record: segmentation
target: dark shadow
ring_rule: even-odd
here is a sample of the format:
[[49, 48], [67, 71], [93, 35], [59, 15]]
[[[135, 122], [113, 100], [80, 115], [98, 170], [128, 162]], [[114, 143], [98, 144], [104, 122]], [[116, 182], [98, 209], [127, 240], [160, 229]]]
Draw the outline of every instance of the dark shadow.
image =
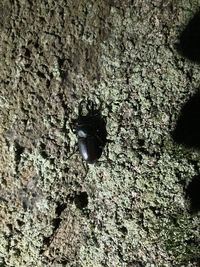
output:
[[178, 46], [177, 44], [177, 49], [181, 55], [195, 62], [200, 63], [200, 12], [197, 12], [193, 18], [190, 21], [182, 33], [180, 37], [180, 40]]
[[172, 132], [172, 136], [175, 142], [176, 142], [190, 148], [200, 149], [200, 93], [196, 93], [183, 107], [180, 116], [177, 122], [175, 130]]
[[66, 203], [62, 203], [58, 202], [55, 204], [57, 204], [55, 212], [55, 213], [58, 218], [67, 207], [67, 204]]
[[15, 141], [14, 143], [15, 147], [15, 157], [16, 165], [18, 165], [20, 163], [21, 159], [21, 157], [25, 149], [24, 147], [19, 144], [19, 143]]
[[186, 195], [190, 200], [190, 206], [191, 212], [196, 212], [200, 211], [200, 175], [198, 176], [194, 176], [192, 180], [189, 184], [186, 190]]
[[88, 203], [88, 196], [87, 192], [81, 192], [80, 194], [76, 195], [74, 200], [75, 202], [76, 207], [79, 209], [83, 209], [87, 207]]

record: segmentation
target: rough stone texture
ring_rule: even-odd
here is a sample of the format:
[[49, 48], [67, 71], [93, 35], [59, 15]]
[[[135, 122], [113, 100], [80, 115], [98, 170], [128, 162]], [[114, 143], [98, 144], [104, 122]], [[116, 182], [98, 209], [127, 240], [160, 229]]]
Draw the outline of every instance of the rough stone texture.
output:
[[[198, 212], [191, 214], [186, 193], [186, 188], [194, 176], [200, 173], [200, 155], [198, 150], [187, 148], [174, 142], [170, 133], [175, 127], [182, 107], [198, 89], [200, 82], [200, 65], [190, 61], [179, 54], [176, 48], [180, 35], [189, 21], [199, 9], [200, 0], [153, 0], [126, 0], [122, 1], [112, 0], [40, 0], [0, 0], [0, 29], [1, 33], [0, 46], [0, 148], [0, 266], [30, 267], [51, 266], [95, 267], [106, 266], [111, 267], [200, 266], [200, 216]], [[94, 165], [84, 166], [78, 153], [74, 153], [77, 141], [73, 131], [73, 122], [77, 117], [79, 101], [88, 97], [98, 103], [103, 102], [103, 114], [106, 119], [109, 142], [100, 161]]]

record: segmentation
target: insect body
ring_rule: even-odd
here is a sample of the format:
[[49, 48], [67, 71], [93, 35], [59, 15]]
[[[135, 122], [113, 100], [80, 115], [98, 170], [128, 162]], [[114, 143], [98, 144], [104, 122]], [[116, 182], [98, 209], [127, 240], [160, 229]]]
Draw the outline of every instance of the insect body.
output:
[[106, 135], [107, 135], [106, 131], [105, 122], [102, 117], [100, 111], [100, 109], [96, 109], [94, 108], [94, 104], [91, 100], [86, 104], [87, 114], [83, 116], [83, 102], [80, 103], [79, 110], [79, 116], [77, 122], [77, 126], [76, 130], [78, 138], [78, 143], [79, 151], [82, 157], [86, 162], [91, 163], [95, 163], [101, 156], [104, 147], [106, 143]]

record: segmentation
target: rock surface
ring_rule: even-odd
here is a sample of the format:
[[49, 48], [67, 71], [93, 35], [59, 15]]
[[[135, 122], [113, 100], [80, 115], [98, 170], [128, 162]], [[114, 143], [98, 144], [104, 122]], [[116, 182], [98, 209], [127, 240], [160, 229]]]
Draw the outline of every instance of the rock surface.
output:
[[[21, 267], [41, 267], [45, 266], [60, 267], [150, 267], [199, 266], [200, 258], [200, 214], [197, 206], [194, 213], [189, 200], [192, 196], [191, 190], [186, 190], [193, 178], [197, 179], [200, 171], [200, 153], [198, 147], [187, 147], [173, 139], [173, 133], [184, 105], [198, 92], [200, 83], [200, 64], [189, 60], [184, 52], [179, 53], [177, 44], [181, 41], [180, 35], [198, 10], [200, 1], [172, 0], [139, 1], [93, 0], [43, 0], [0, 0], [0, 7], [0, 91], [0, 266]], [[93, 165], [86, 165], [75, 150], [77, 140], [73, 131], [74, 121], [77, 117], [79, 101], [88, 98], [99, 104], [103, 104], [102, 114], [106, 117], [108, 137], [109, 141], [99, 162]]]

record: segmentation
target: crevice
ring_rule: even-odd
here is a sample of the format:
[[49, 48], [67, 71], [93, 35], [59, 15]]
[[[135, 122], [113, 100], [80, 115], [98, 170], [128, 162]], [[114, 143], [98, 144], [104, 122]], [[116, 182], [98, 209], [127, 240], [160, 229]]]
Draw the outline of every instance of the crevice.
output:
[[15, 161], [16, 165], [15, 170], [17, 174], [19, 170], [19, 164], [21, 160], [21, 157], [23, 153], [25, 148], [19, 144], [19, 143], [15, 141], [14, 145], [15, 149]]
[[43, 75], [45, 74], [40, 71], [37, 71], [37, 76], [43, 79], [47, 78], [45, 77], [47, 76]]
[[64, 111], [64, 116], [63, 129], [64, 133], [66, 130], [66, 126], [68, 118], [67, 107], [68, 107], [63, 98], [63, 94], [61, 93], [59, 93], [58, 96], [60, 100], [62, 107]]
[[57, 205], [55, 211], [56, 217], [52, 220], [52, 224], [53, 228], [52, 233], [50, 236], [44, 238], [43, 241], [43, 245], [41, 249], [40, 250], [40, 254], [42, 254], [50, 245], [58, 228], [59, 228], [62, 221], [62, 219], [60, 217], [63, 211], [66, 209], [67, 205], [68, 204], [64, 203], [57, 202]]
[[62, 212], [66, 209], [67, 205], [66, 203], [59, 203], [58, 201], [57, 205], [56, 210], [55, 212], [58, 217], [60, 216]]
[[87, 207], [88, 203], [88, 196], [87, 192], [81, 192], [81, 193], [75, 196], [74, 199], [75, 204], [77, 208], [82, 210], [83, 209]]

